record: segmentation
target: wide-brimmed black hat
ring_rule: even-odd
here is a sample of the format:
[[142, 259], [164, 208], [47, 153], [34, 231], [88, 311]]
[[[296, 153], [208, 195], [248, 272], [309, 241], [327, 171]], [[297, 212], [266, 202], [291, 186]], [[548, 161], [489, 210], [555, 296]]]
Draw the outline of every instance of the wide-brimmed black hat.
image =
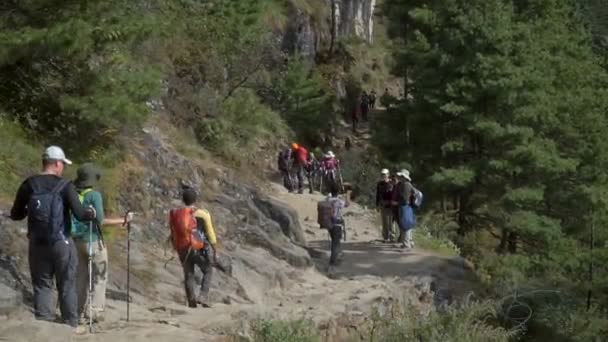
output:
[[77, 173], [77, 177], [74, 182], [75, 186], [80, 189], [94, 187], [101, 178], [101, 171], [92, 163], [85, 163], [78, 168]]

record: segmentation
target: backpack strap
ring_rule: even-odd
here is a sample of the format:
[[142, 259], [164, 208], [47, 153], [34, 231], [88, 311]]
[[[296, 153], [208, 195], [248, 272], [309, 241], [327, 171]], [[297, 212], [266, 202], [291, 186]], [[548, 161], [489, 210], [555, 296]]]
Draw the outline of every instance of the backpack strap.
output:
[[63, 189], [69, 182], [69, 181], [65, 179], [61, 179], [57, 185], [52, 189], [51, 193], [55, 194], [60, 193]]

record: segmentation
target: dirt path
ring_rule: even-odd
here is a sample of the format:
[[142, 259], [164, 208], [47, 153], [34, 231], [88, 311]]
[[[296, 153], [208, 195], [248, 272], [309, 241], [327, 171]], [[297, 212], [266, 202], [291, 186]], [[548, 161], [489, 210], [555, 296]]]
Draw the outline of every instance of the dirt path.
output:
[[[0, 317], [0, 341], [126, 341], [133, 342], [140, 341], [153, 342], [179, 339], [183, 341], [222, 341], [235, 334], [246, 335], [249, 321], [261, 318], [284, 319], [288, 320], [309, 319], [318, 323], [330, 321], [342, 316], [363, 317], [374, 308], [382, 308], [396, 301], [404, 300], [430, 308], [433, 297], [428, 288], [432, 282], [441, 288], [466, 288], [467, 276], [459, 259], [446, 257], [416, 249], [407, 251], [396, 247], [378, 242], [379, 232], [376, 215], [355, 204], [344, 211], [348, 229], [347, 239], [343, 244], [344, 260], [328, 278], [327, 269], [329, 243], [326, 231], [319, 229], [316, 223], [316, 204], [323, 196], [289, 194], [277, 185], [273, 196], [297, 209], [315, 266], [304, 270], [293, 269], [285, 276], [277, 277], [274, 281], [277, 285], [269, 288], [262, 293], [252, 293], [248, 296], [256, 300], [251, 304], [228, 303], [215, 305], [210, 309], [190, 309], [174, 302], [165, 302], [135, 297], [131, 310], [132, 321], [127, 324], [125, 320], [125, 302], [120, 300], [109, 300], [106, 321], [100, 324], [100, 332], [91, 336], [71, 336], [68, 329], [60, 325], [35, 321], [31, 312], [22, 311], [7, 317]], [[252, 249], [250, 253], [262, 253], [265, 251]], [[234, 272], [248, 272], [245, 268]]]

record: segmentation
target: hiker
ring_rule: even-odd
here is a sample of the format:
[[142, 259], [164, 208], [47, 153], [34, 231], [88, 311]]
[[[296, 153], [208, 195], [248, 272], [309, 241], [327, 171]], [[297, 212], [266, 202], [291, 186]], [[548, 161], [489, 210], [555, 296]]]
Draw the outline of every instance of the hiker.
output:
[[[184, 271], [186, 297], [189, 307], [196, 308], [198, 304], [210, 308], [209, 293], [213, 271], [212, 264], [218, 264], [217, 251], [217, 242], [214, 228], [211, 219], [210, 213], [204, 209], [196, 208], [197, 195], [195, 189], [185, 186], [182, 191], [182, 199], [184, 207], [172, 209], [170, 213], [170, 237], [174, 248], [177, 252]], [[203, 275], [199, 295], [195, 297], [195, 266], [199, 267]]]
[[313, 152], [310, 152], [308, 158], [307, 164], [305, 168], [308, 181], [309, 185], [309, 193], [312, 194], [314, 193], [314, 188], [315, 184], [318, 179], [319, 174], [321, 167], [321, 163], [315, 156]]
[[367, 122], [369, 120], [368, 116], [369, 108], [369, 99], [368, 95], [364, 90], [361, 96], [360, 108], [363, 122]]
[[59, 305], [63, 322], [74, 328], [73, 332], [82, 333], [87, 330], [83, 327], [78, 327], [79, 320], [75, 282], [77, 263], [76, 248], [71, 236], [71, 219], [72, 215], [81, 221], [92, 221], [96, 216], [95, 208], [86, 208], [80, 202], [74, 185], [69, 181], [62, 178], [65, 166], [72, 164], [60, 147], [50, 146], [44, 152], [42, 158], [42, 172], [26, 179], [18, 189], [10, 215], [13, 220], [28, 218], [29, 264], [33, 288], [33, 297], [35, 317], [40, 320], [55, 321], [55, 306], [52, 300], [52, 292], [56, 282], [59, 298]]
[[321, 165], [323, 172], [323, 178], [324, 176], [323, 182], [330, 188], [334, 186], [339, 186], [338, 182], [339, 162], [335, 155], [332, 151], [328, 151], [324, 156], [323, 160], [321, 161]]
[[404, 169], [397, 173], [397, 175], [399, 180], [395, 194], [394, 200], [399, 209], [399, 218], [398, 222], [400, 230], [399, 242], [401, 242], [401, 248], [414, 248], [414, 242], [412, 236], [412, 230], [415, 224], [415, 217], [413, 212], [412, 197], [415, 192], [415, 188], [412, 186], [410, 174], [408, 170]]
[[292, 152], [291, 148], [288, 148], [279, 152], [277, 160], [277, 165], [282, 177], [283, 184], [288, 191], [291, 192], [293, 191], [293, 184], [290, 173], [291, 163], [291, 156]]
[[390, 108], [392, 100], [392, 96], [391, 96], [388, 88], [385, 88], [384, 92], [381, 97], [380, 100], [381, 104], [388, 109], [389, 108]]
[[298, 183], [298, 193], [301, 194], [303, 193], [304, 178], [305, 172], [308, 162], [308, 151], [302, 146], [296, 143], [292, 143], [292, 153], [293, 169], [296, 175]]
[[[100, 192], [94, 189], [101, 178], [101, 172], [93, 163], [86, 163], [77, 169], [77, 176], [74, 182], [81, 203], [85, 206], [95, 208], [97, 216], [91, 223], [79, 221], [75, 216], [72, 221], [72, 235], [76, 247], [78, 259], [78, 266], [76, 276], [76, 287], [78, 299], [78, 315], [96, 322], [103, 322], [106, 298], [106, 288], [109, 268], [107, 250], [101, 229], [102, 226], [118, 225], [123, 227], [132, 220], [133, 214], [128, 212], [123, 218], [105, 218], [102, 196]], [[89, 257], [91, 257], [91, 265], [89, 265]], [[88, 305], [90, 310], [85, 309]]]
[[352, 130], [353, 133], [356, 133], [357, 131], [358, 124], [359, 120], [357, 110], [358, 110], [356, 105], [352, 108], [351, 112]]
[[375, 109], [376, 102], [377, 98], [375, 90], [372, 90], [369, 96], [369, 105], [370, 109]]
[[328, 229], [331, 240], [331, 249], [329, 263], [330, 267], [338, 264], [338, 256], [340, 252], [340, 241], [343, 237], [345, 232], [345, 223], [342, 214], [342, 210], [350, 205], [350, 190], [346, 191], [345, 200], [340, 199], [338, 196], [338, 189], [336, 185], [330, 188], [330, 193], [326, 199], [318, 203], [318, 222], [322, 229]]
[[379, 211], [381, 215], [382, 225], [382, 238], [385, 243], [392, 242], [394, 241], [393, 221], [393, 216], [394, 210], [392, 205], [393, 185], [389, 177], [389, 169], [381, 169], [381, 180], [377, 183], [376, 192], [376, 205], [377, 211]]
[[[400, 171], [399, 172], [391, 174], [390, 179], [392, 186], [391, 200], [392, 216], [393, 222], [399, 224], [399, 206], [398, 206], [396, 201], [395, 200], [398, 196], [397, 192], [398, 190], [399, 179], [397, 175]], [[397, 239], [398, 242], [401, 235], [401, 233]], [[399, 231], [401, 231], [400, 228]]]

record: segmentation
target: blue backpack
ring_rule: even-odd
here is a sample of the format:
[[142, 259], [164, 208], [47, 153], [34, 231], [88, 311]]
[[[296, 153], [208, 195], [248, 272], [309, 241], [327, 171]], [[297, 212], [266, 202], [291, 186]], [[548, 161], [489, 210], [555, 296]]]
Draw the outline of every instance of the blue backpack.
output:
[[52, 244], [57, 241], [66, 239], [65, 232], [64, 204], [60, 193], [69, 182], [63, 179], [49, 192], [43, 191], [38, 191], [34, 189], [27, 206], [28, 212], [28, 238]]

